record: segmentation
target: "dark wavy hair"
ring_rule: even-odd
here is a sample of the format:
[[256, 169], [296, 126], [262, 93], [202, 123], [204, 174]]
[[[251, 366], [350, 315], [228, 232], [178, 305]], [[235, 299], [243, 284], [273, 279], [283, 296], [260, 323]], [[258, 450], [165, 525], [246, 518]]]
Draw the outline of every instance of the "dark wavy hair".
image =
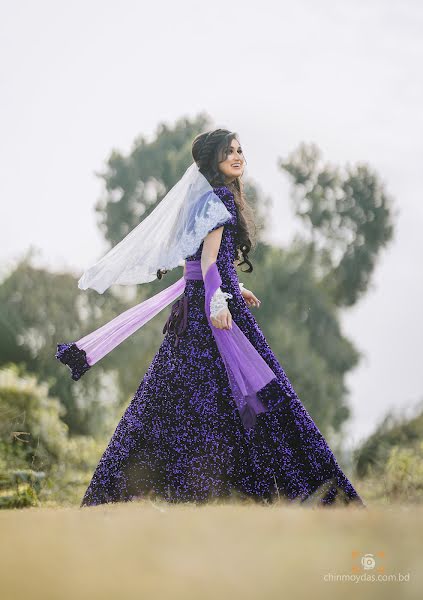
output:
[[192, 155], [201, 172], [213, 187], [225, 186], [233, 193], [238, 217], [238, 225], [236, 237], [236, 247], [238, 255], [238, 267], [246, 263], [249, 267], [241, 272], [253, 272], [253, 267], [248, 257], [248, 253], [256, 244], [256, 234], [257, 230], [254, 219], [254, 211], [245, 198], [243, 183], [240, 176], [227, 185], [224, 180], [224, 175], [219, 169], [219, 163], [226, 160], [232, 140], [235, 139], [239, 142], [238, 134], [225, 129], [215, 129], [215, 130], [197, 135], [192, 144]]

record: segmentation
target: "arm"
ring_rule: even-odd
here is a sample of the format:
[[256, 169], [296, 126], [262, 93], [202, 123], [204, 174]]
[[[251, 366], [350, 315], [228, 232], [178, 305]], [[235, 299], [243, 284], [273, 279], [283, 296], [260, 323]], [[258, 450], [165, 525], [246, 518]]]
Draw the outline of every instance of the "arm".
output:
[[242, 282], [239, 282], [239, 283], [241, 294], [245, 300], [248, 306], [253, 307], [251, 306], [255, 306], [260, 307], [261, 302], [253, 293], [253, 292], [247, 289]]
[[[239, 285], [241, 294], [249, 307], [251, 307], [255, 306], [260, 307], [261, 301], [254, 295], [252, 291], [247, 289], [242, 282], [239, 282]], [[233, 264], [236, 268], [238, 265], [238, 259], [233, 260]]]
[[[220, 226], [207, 234], [204, 240], [201, 258], [201, 266], [203, 279], [210, 265], [216, 262], [220, 246], [224, 226]], [[214, 326], [223, 329], [230, 329], [232, 326], [232, 317], [226, 303], [226, 295], [219, 287], [213, 296], [211, 308], [211, 321]]]

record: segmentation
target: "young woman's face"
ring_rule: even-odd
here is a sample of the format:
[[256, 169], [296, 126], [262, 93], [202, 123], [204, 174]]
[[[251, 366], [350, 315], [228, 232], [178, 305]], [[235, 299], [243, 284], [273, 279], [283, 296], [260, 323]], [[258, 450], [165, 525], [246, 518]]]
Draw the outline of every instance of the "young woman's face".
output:
[[235, 138], [231, 142], [230, 148], [228, 149], [228, 153], [224, 160], [218, 164], [220, 171], [224, 174], [226, 182], [229, 183], [234, 179], [242, 175], [244, 168], [244, 158], [241, 146]]

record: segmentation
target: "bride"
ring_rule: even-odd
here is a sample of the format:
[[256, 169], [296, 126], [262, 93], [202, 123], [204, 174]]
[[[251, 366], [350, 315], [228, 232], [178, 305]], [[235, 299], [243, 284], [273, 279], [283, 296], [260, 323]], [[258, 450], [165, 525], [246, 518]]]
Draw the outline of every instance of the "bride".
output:
[[58, 344], [56, 357], [70, 368], [73, 379], [77, 380], [107, 353], [173, 301], [163, 332], [165, 336], [116, 428], [96, 468], [80, 506], [158, 497], [170, 502], [205, 502], [215, 498], [247, 498], [259, 502], [282, 501], [322, 505], [353, 504], [364, 507], [364, 503], [338, 464], [331, 449], [296, 393], [287, 375], [270, 347], [251, 310], [260, 306], [261, 300], [238, 279], [237, 267], [247, 264], [246, 274], [254, 270], [248, 254], [251, 248], [254, 228], [253, 214], [244, 196], [242, 180], [245, 158], [237, 133], [222, 128], [196, 136], [192, 145], [193, 163], [149, 216], [80, 278], [79, 288], [91, 287], [101, 293], [114, 283], [126, 285], [151, 281], [177, 266], [184, 266], [183, 276], [177, 282], [93, 332], [74, 342]]

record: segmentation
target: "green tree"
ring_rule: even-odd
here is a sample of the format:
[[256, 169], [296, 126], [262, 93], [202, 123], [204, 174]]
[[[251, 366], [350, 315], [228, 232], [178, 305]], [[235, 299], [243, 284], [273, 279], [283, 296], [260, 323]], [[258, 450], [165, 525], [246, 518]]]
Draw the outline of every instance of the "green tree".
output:
[[292, 199], [295, 213], [305, 224], [309, 233], [309, 239], [306, 247], [307, 260], [312, 261], [315, 270], [319, 277], [320, 285], [327, 290], [336, 306], [352, 306], [368, 289], [377, 258], [385, 245], [393, 238], [393, 217], [392, 202], [378, 176], [367, 164], [349, 165], [343, 169], [323, 162], [321, 150], [314, 144], [302, 144], [286, 158], [278, 163], [280, 168], [290, 175], [293, 183]]

